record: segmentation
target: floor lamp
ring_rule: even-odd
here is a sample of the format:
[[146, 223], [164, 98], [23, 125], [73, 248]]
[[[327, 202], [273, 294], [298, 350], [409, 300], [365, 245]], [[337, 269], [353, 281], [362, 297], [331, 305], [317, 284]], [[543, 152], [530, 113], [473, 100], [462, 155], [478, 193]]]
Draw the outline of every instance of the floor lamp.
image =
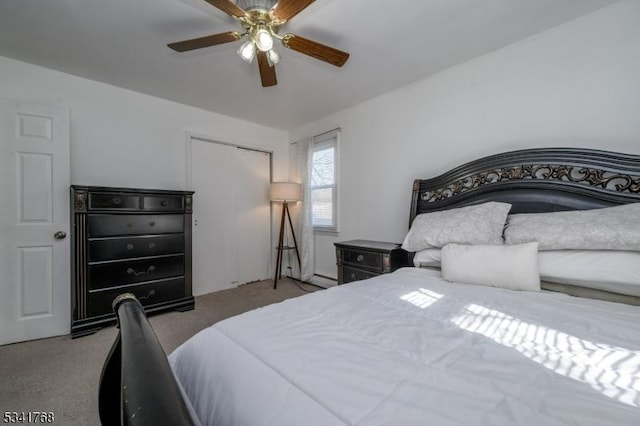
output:
[[[282, 212], [277, 250], [276, 268], [274, 280], [274, 289], [276, 289], [278, 280], [281, 274], [282, 260], [284, 250], [295, 250], [299, 269], [301, 272], [301, 262], [294, 230], [288, 206], [288, 202], [296, 202], [301, 200], [301, 185], [297, 183], [287, 182], [272, 182], [270, 189], [270, 197], [271, 201], [283, 203]], [[285, 216], [287, 217], [293, 239], [293, 246], [283, 246], [283, 240], [285, 229]]]

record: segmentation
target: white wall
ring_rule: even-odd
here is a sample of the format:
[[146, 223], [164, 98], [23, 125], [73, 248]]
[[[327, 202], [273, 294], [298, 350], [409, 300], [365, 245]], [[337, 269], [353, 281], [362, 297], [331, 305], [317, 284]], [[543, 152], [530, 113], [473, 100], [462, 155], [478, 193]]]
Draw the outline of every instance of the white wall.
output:
[[355, 238], [402, 242], [407, 229], [412, 182], [416, 178], [432, 177], [455, 166], [479, 157], [510, 150], [538, 147], [566, 146], [605, 149], [640, 155], [640, 16], [640, 2], [630, 0], [621, 2], [521, 42], [496, 51], [356, 106], [291, 131], [291, 141], [341, 126], [341, 232], [338, 236], [316, 235], [316, 273], [336, 277], [333, 242]]
[[[191, 107], [6, 58], [0, 56], [0, 97], [68, 107], [71, 112], [71, 184], [171, 189], [187, 189], [186, 166], [186, 132], [215, 140], [272, 151], [273, 180], [287, 180], [289, 163], [287, 132]], [[273, 208], [272, 232], [276, 234], [280, 210]], [[194, 203], [199, 202], [196, 193]]]
[[173, 189], [186, 189], [186, 156], [185, 145], [186, 131], [214, 139], [273, 151], [274, 179], [285, 180], [288, 175], [288, 136], [287, 132], [191, 107], [2, 57], [0, 57], [0, 97], [66, 106], [71, 109], [71, 180], [73, 184]]

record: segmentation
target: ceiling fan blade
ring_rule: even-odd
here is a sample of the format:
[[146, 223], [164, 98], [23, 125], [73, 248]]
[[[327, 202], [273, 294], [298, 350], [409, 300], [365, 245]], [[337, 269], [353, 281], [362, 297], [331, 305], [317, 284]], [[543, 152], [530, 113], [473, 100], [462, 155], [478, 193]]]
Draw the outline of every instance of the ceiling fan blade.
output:
[[286, 21], [290, 19], [299, 13], [315, 1], [316, 0], [279, 0], [272, 12], [277, 19], [282, 21]]
[[245, 17], [247, 14], [247, 12], [229, 0], [205, 0], [206, 2], [232, 16], [239, 18]]
[[241, 36], [238, 32], [233, 31], [192, 39], [173, 43], [166, 45], [170, 48], [178, 52], [188, 51], [226, 43], [235, 41], [241, 38]]
[[299, 36], [288, 33], [282, 38], [282, 44], [286, 47], [299, 52], [339, 67], [343, 66], [349, 57], [349, 53], [344, 52], [339, 50]]
[[266, 53], [259, 51], [257, 55], [259, 70], [261, 78], [262, 86], [265, 87], [273, 86], [277, 85], [277, 81], [276, 76], [275, 67], [269, 65]]

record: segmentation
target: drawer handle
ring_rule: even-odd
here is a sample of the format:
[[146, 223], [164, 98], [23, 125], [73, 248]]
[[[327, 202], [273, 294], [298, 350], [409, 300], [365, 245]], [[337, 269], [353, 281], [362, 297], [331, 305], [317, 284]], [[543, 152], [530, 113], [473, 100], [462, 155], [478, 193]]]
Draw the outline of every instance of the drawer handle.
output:
[[151, 221], [150, 223], [149, 221], [149, 225], [152, 227], [155, 226], [156, 222], [155, 221]]
[[156, 269], [154, 265], [150, 265], [146, 270], [141, 271], [137, 271], [133, 268], [128, 268], [125, 272], [129, 275], [139, 276], [142, 275], [146, 275], [152, 272]]
[[112, 200], [114, 205], [118, 205], [121, 204], [121, 199], [118, 197], [114, 197]]
[[350, 275], [350, 276], [352, 280], [356, 280], [357, 278], [357, 276], [355, 272], [352, 272]]
[[168, 205], [168, 201], [166, 200], [162, 200], [160, 204], [162, 207], [166, 207]]
[[146, 300], [155, 295], [156, 293], [157, 292], [153, 289], [152, 289], [147, 293], [148, 294], [144, 296], [140, 296], [139, 295], [138, 300]]
[[134, 247], [134, 245], [130, 243], [129, 242], [126, 246], [127, 250], [132, 250]]
[[361, 263], [362, 262], [364, 261], [364, 255], [360, 254], [359, 254], [356, 259], [356, 261]]
[[148, 248], [152, 249], [156, 247], [156, 244], [152, 242], [148, 244]]

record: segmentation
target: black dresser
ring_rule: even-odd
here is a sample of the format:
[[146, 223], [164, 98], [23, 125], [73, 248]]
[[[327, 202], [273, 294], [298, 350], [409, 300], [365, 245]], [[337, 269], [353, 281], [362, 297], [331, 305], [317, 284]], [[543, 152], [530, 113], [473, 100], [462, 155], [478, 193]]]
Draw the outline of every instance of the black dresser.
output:
[[104, 326], [116, 322], [110, 303], [121, 293], [133, 293], [143, 305], [147, 314], [173, 310], [186, 311], [194, 308], [191, 278], [191, 241], [192, 191], [177, 191], [79, 186], [73, 185], [71, 189], [72, 215], [72, 314], [71, 335], [76, 337], [92, 333]]

